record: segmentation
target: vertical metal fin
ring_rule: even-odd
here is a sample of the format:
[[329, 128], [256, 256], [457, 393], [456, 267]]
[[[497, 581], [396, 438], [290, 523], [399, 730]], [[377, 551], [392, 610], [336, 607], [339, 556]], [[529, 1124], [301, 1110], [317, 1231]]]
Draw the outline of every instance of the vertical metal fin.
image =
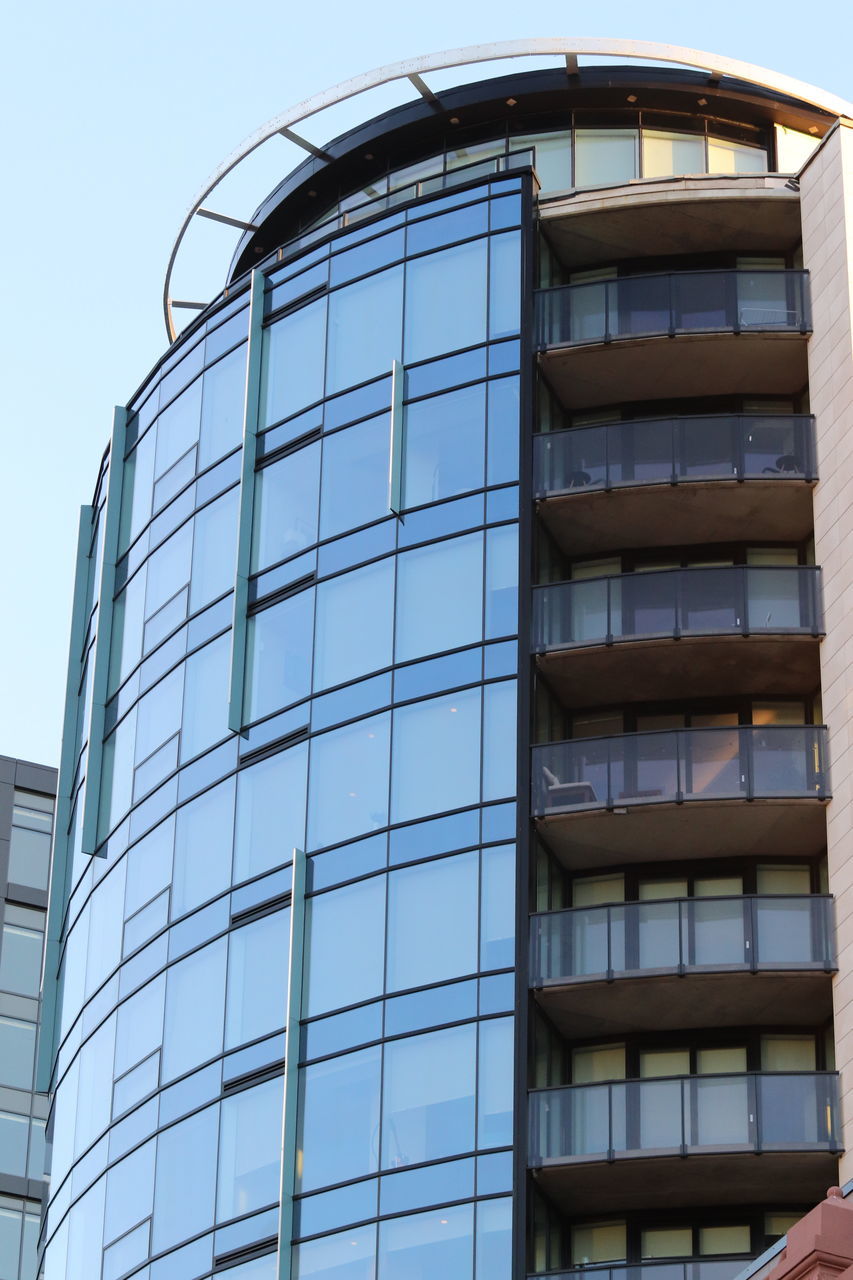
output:
[[258, 428], [260, 415], [265, 277], [260, 269], [255, 269], [251, 278], [247, 362], [246, 389], [244, 408], [242, 466], [241, 475], [236, 570], [233, 606], [228, 725], [232, 732], [241, 733], [243, 726], [245, 675], [246, 670], [248, 589], [251, 561]]

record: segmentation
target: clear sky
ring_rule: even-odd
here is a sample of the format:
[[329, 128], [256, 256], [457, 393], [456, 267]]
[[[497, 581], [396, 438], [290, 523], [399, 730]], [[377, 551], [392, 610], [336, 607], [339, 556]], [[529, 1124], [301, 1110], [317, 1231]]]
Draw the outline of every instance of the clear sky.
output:
[[[4, 284], [0, 314], [4, 365], [0, 465], [0, 672], [0, 753], [58, 764], [78, 506], [89, 501], [116, 403], [125, 403], [165, 346], [160, 296], [170, 246], [186, 209], [208, 175], [244, 137], [277, 112], [343, 79], [391, 61], [460, 45], [541, 36], [628, 37], [689, 46], [769, 67], [850, 99], [852, 95], [853, 6], [849, 0], [828, 0], [812, 15], [791, 0], [716, 0], [711, 4], [616, 0], [579, 7], [548, 0], [526, 5], [510, 0], [428, 0], [420, 6], [379, 0], [317, 4], [231, 3], [226, 0], [83, 0], [25, 5], [18, 0], [3, 20], [2, 122]], [[281, 150], [250, 176], [260, 197], [302, 156], [282, 139]], [[207, 237], [224, 269], [235, 233], [208, 226]], [[364, 111], [357, 101], [329, 119], [329, 136], [348, 128]], [[175, 281], [177, 296], [192, 296], [201, 278], [191, 272]], [[246, 217], [251, 209], [220, 202], [215, 207]], [[306, 125], [304, 132], [316, 143], [326, 140]], [[248, 197], [244, 189], [222, 194], [234, 200]], [[206, 291], [212, 296], [223, 282], [214, 278]], [[391, 94], [376, 110], [401, 100]]]

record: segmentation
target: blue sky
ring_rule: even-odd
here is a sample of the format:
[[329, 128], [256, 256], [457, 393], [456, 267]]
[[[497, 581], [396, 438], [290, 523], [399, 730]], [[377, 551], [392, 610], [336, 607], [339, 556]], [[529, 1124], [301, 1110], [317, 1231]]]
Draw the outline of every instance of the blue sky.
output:
[[[431, 0], [419, 7], [381, 1], [293, 6], [262, 0], [240, 7], [218, 0], [80, 0], [74, 5], [17, 5], [4, 22], [4, 71], [0, 92], [4, 137], [2, 350], [5, 356], [0, 477], [0, 596], [5, 624], [0, 630], [0, 753], [58, 763], [78, 508], [90, 497], [116, 403], [125, 403], [165, 345], [160, 296], [170, 246], [191, 198], [220, 161], [265, 119], [336, 82], [390, 61], [460, 45], [537, 36], [618, 36], [690, 46], [762, 65], [853, 98], [849, 53], [853, 38], [853, 6], [846, 0], [823, 6], [813, 22], [790, 0], [770, 5], [750, 0], [717, 0], [711, 5], [616, 1], [581, 8], [551, 1], [524, 6], [504, 0]], [[223, 198], [243, 202], [273, 186], [301, 155], [285, 142]], [[195, 254], [217, 247], [216, 262], [226, 265], [233, 234], [209, 226]], [[329, 136], [346, 128], [364, 111], [357, 101], [328, 119]], [[175, 292], [186, 297], [202, 282], [197, 255]], [[317, 143], [325, 139], [308, 125], [303, 131]], [[246, 217], [247, 207], [215, 206]]]

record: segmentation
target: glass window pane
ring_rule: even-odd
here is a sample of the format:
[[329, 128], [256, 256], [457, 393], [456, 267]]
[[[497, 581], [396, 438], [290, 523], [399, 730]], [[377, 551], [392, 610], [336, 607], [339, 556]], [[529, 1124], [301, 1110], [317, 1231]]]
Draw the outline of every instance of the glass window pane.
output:
[[197, 379], [177, 397], [159, 416], [156, 427], [157, 439], [154, 475], [159, 476], [169, 469], [178, 458], [182, 457], [198, 438], [200, 420], [202, 380]]
[[114, 1075], [118, 1077], [149, 1054], [161, 1044], [163, 1032], [163, 1018], [165, 991], [165, 976], [161, 976], [145, 986], [137, 993], [121, 1004], [117, 1013]]
[[389, 515], [388, 473], [390, 452], [390, 416], [383, 414], [329, 435], [323, 440], [323, 471], [320, 516], [320, 535], [324, 539]]
[[478, 852], [471, 852], [397, 871], [390, 876], [387, 990], [400, 990], [443, 981], [477, 971]]
[[489, 336], [492, 341], [519, 332], [521, 307], [521, 236], [518, 230], [490, 237], [489, 317]]
[[258, 471], [256, 478], [252, 562], [253, 569], [257, 570], [286, 559], [316, 542], [317, 537], [320, 443], [315, 442]]
[[45, 890], [48, 884], [51, 835], [47, 832], [27, 829], [13, 826], [9, 854], [9, 868], [8, 877], [11, 882], [30, 887]]
[[483, 801], [492, 800], [514, 795], [516, 791], [516, 746], [518, 735], [517, 722], [516, 681], [506, 681], [484, 687], [483, 764]]
[[290, 908], [257, 920], [231, 933], [229, 943], [225, 1035], [226, 1049], [258, 1039], [282, 1028], [286, 1021]]
[[[163, 1081], [173, 1079], [218, 1054], [222, 1050], [227, 940], [222, 938], [185, 958], [168, 970], [162, 1066]], [[204, 999], [198, 997], [203, 991]]]
[[[398, 266], [365, 278], [332, 293], [329, 302], [327, 395], [390, 371], [393, 360], [400, 359], [403, 285], [403, 266]], [[371, 317], [369, 323], [365, 323], [365, 316]]]
[[206, 370], [204, 377], [199, 455], [199, 470], [203, 469], [241, 444], [246, 384], [247, 349], [244, 344]]
[[470, 1024], [388, 1042], [385, 1047], [385, 1066], [383, 1084], [382, 1168], [397, 1168], [468, 1151], [474, 1149], [476, 1027]]
[[607, 1223], [580, 1224], [572, 1229], [572, 1264], [577, 1267], [593, 1263], [624, 1260], [627, 1256], [626, 1227], [624, 1222]]
[[387, 822], [388, 806], [388, 766], [390, 743], [390, 715], [386, 713], [313, 738], [312, 746], [308, 828], [308, 848], [313, 849], [343, 841], [353, 836], [384, 826]]
[[378, 1132], [381, 1050], [375, 1047], [303, 1068], [300, 1081], [299, 1148], [302, 1159], [298, 1169], [299, 1190], [305, 1191], [343, 1181], [377, 1171], [378, 1165], [377, 1136]]
[[306, 1280], [310, 1277], [326, 1280], [375, 1280], [376, 1226], [371, 1225], [320, 1238], [300, 1244], [294, 1250], [295, 1280]]
[[163, 1250], [208, 1228], [213, 1219], [218, 1137], [218, 1106], [213, 1106], [162, 1132], [159, 1136], [152, 1241], [153, 1251]]
[[211, 789], [178, 810], [175, 833], [174, 873], [172, 887], [172, 916], [173, 920], [220, 893], [230, 881], [235, 785], [232, 777]]
[[314, 590], [308, 589], [252, 616], [248, 623], [248, 660], [246, 676], [246, 702], [249, 721], [253, 721], [307, 697], [311, 688], [311, 662], [314, 616]]
[[195, 517], [195, 528], [190, 596], [190, 610], [194, 612], [233, 587], [235, 574], [235, 555], [239, 491], [236, 487], [201, 510]]
[[279, 1077], [223, 1100], [221, 1107], [221, 1131], [217, 1199], [217, 1220], [222, 1221], [241, 1216], [277, 1202], [280, 1198], [283, 1082]]
[[515, 961], [514, 941], [515, 929], [515, 849], [513, 845], [506, 845], [482, 850], [481, 952], [480, 965], [483, 970], [512, 966]]
[[32, 1088], [32, 1081], [35, 1044], [35, 1024], [0, 1015], [0, 1085], [27, 1090]]
[[445, 1276], [454, 1280], [470, 1280], [473, 1272], [473, 1206], [468, 1204], [401, 1217], [380, 1224], [378, 1280], [409, 1280], [413, 1277]]
[[0, 990], [33, 997], [38, 995], [39, 990], [43, 936], [42, 932], [6, 922], [3, 927], [2, 946], [0, 953]]
[[508, 1196], [500, 1199], [481, 1201], [476, 1207], [476, 1280], [511, 1280], [512, 1262], [512, 1203]]
[[305, 984], [306, 1013], [312, 1015], [347, 1006], [383, 993], [383, 979], [385, 919], [385, 876], [377, 876], [309, 899], [307, 910], [306, 935], [307, 942]]
[[517, 376], [492, 380], [488, 385], [488, 450], [487, 483], [491, 485], [517, 480], [519, 473], [519, 383]]
[[342, 575], [318, 585], [314, 662], [316, 688], [320, 689], [349, 682], [367, 673], [391, 665], [392, 659], [394, 579], [394, 561], [390, 558], [351, 573]]
[[571, 187], [571, 134], [567, 131], [541, 134], [510, 136], [508, 145], [510, 153], [533, 147], [535, 152], [534, 166], [541, 185], [540, 195], [567, 190]]
[[22, 1227], [22, 1213], [18, 1211], [0, 1207], [0, 1275], [6, 1280], [18, 1280], [19, 1256]]
[[487, 531], [485, 628], [487, 639], [516, 634], [518, 629], [518, 530], [516, 525], [507, 525]]
[[708, 172], [713, 173], [765, 173], [768, 167], [766, 151], [760, 147], [755, 147], [729, 140], [714, 138], [708, 138]]
[[188, 521], [157, 550], [150, 557], [147, 563], [147, 575], [145, 617], [150, 618], [189, 581], [191, 564], [193, 540], [193, 521]]
[[643, 163], [643, 177], [648, 178], [663, 176], [704, 173], [705, 169], [705, 136], [644, 129], [642, 137]]
[[108, 1243], [151, 1214], [153, 1205], [156, 1141], [152, 1140], [111, 1168], [107, 1176], [105, 1205], [104, 1242]]
[[265, 332], [262, 397], [264, 402], [264, 422], [270, 425], [323, 398], [325, 333], [327, 298], [322, 298], [281, 319]]
[[391, 820], [397, 822], [476, 804], [480, 794], [481, 689], [477, 688], [399, 708], [395, 711]]
[[483, 1021], [479, 1024], [480, 1046], [478, 1087], [478, 1120], [477, 1145], [479, 1149], [512, 1144], [513, 1078], [514, 1046], [512, 1017]]
[[485, 385], [474, 386], [408, 405], [405, 420], [404, 482], [404, 505], [410, 508], [483, 487], [485, 443]]
[[27, 1116], [0, 1111], [0, 1171], [22, 1177], [26, 1176], [26, 1162], [29, 1131], [29, 1120]]
[[228, 736], [228, 707], [231, 643], [230, 634], [225, 634], [189, 657], [185, 665], [184, 705], [182, 722], [180, 760], [184, 762]]
[[405, 362], [410, 363], [486, 341], [487, 243], [485, 238], [411, 260], [407, 265], [405, 343]]
[[575, 129], [575, 187], [623, 183], [637, 177], [638, 143], [638, 130], [629, 130]]
[[406, 552], [398, 557], [396, 661], [400, 662], [476, 642], [482, 638], [482, 614], [483, 542], [481, 534], [470, 534]]
[[305, 796], [308, 746], [303, 743], [260, 762], [239, 773], [237, 795], [237, 822], [234, 859], [234, 882], [238, 883], [291, 861], [294, 848], [303, 848], [305, 839]]

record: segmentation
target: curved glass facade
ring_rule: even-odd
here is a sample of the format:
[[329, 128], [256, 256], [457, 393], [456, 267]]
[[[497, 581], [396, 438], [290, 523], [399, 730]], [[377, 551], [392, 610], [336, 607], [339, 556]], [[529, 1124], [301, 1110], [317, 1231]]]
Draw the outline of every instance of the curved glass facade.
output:
[[[121, 469], [113, 456], [87, 531], [88, 646], [80, 672], [77, 780], [86, 776], [86, 745], [103, 724], [102, 768], [70, 800], [68, 909], [62, 944], [63, 1001], [55, 1079], [51, 1204], [45, 1228], [47, 1276], [205, 1276], [228, 1261], [228, 1277], [262, 1280], [277, 1273], [290, 911], [304, 912], [300, 1031], [290, 1030], [286, 1048], [298, 1058], [295, 1199], [288, 1200], [295, 1275], [398, 1276], [448, 1270], [462, 1278], [509, 1276], [513, 1132], [519, 415], [522, 181], [510, 175], [428, 202], [322, 246], [264, 279], [264, 319], [251, 330], [247, 294], [238, 295], [173, 352], [127, 412]], [[105, 695], [99, 708], [96, 636], [112, 518], [115, 572]], [[261, 364], [254, 471], [240, 478], [248, 363]], [[228, 728], [237, 652], [232, 623], [246, 642], [240, 733]], [[306, 859], [306, 901], [290, 902], [294, 850]], [[239, 555], [249, 560], [245, 613], [233, 600]], [[400, 453], [399, 500], [389, 498], [389, 464]], [[87, 817], [96, 805], [95, 848], [86, 848]]]
[[559, 77], [462, 86], [443, 104], [413, 103], [335, 140], [282, 183], [246, 225], [226, 291], [193, 322], [116, 419], [93, 501], [82, 516], [47, 935], [39, 1087], [52, 1086], [50, 1203], [40, 1233], [47, 1280], [436, 1280], [511, 1280], [663, 1265], [729, 1280], [836, 1178], [840, 1140], [832, 1019], [833, 895], [825, 855], [830, 780], [818, 651], [833, 635], [812, 505], [821, 423], [808, 391], [808, 354], [823, 324], [801, 240], [800, 193], [782, 171], [782, 131], [826, 131], [824, 115], [731, 82], [700, 97], [696, 75], [598, 68], [587, 78]]

